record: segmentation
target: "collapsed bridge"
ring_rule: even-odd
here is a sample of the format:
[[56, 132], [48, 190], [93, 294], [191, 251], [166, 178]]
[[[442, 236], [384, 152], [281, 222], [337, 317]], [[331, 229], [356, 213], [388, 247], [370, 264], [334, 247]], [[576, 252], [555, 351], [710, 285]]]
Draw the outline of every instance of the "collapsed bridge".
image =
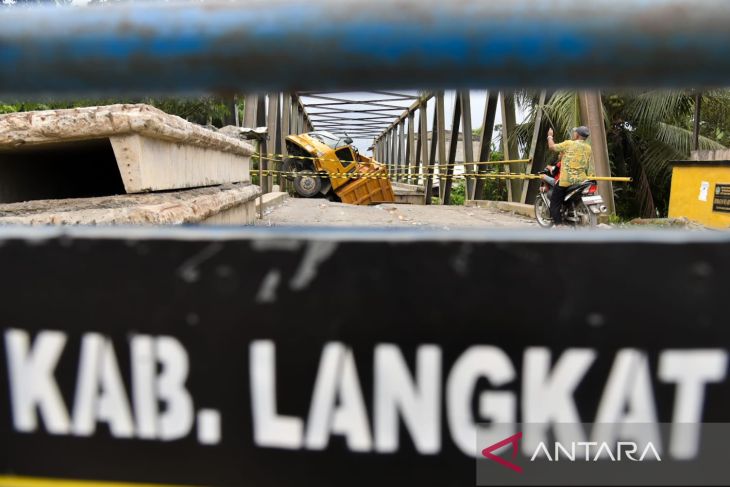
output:
[[[582, 432], [593, 421], [610, 420], [610, 432], [643, 440], [641, 423], [657, 433], [663, 461], [650, 464], [648, 477], [626, 476], [625, 464], [601, 463], [609, 472], [579, 478], [585, 486], [616, 478], [620, 484], [728, 484], [725, 422], [730, 422], [727, 307], [730, 239], [722, 232], [535, 232], [527, 230], [432, 232], [339, 229], [170, 227], [0, 227], [0, 255], [5, 279], [0, 280], [0, 485], [57, 485], [120, 482], [190, 485], [304, 485], [331, 486], [471, 485], [482, 484], [516, 473], [485, 457], [495, 444], [533, 436], [524, 423], [532, 418], [551, 433]], [[268, 102], [256, 100], [273, 144], [288, 130], [271, 130], [290, 117], [302, 132], [317, 127], [291, 92], [311, 90], [488, 89], [492, 101], [524, 87], [595, 89], [599, 86], [722, 86], [730, 83], [730, 3], [719, 0], [507, 2], [404, 0], [395, 3], [256, 1], [243, 4], [128, 4], [86, 9], [38, 8], [0, 11], [0, 92], [4, 97], [83, 94], [220, 92], [273, 93]], [[446, 139], [440, 122], [426, 152], [428, 107], [420, 97], [374, 132], [376, 150], [397, 177], [419, 185], [440, 177]], [[578, 470], [544, 474], [516, 447], [510, 461], [525, 466], [522, 478], [536, 484], [576, 482]], [[282, 92], [294, 100], [291, 110], [272, 110]], [[689, 424], [691, 437], [671, 435], [673, 424]], [[415, 138], [415, 110], [422, 115], [420, 151]], [[523, 183], [511, 187], [514, 202], [531, 189]], [[543, 303], [548, 283], [559, 291]], [[403, 146], [409, 157], [385, 156]], [[501, 439], [482, 435], [507, 428]], [[704, 174], [693, 165], [686, 178]]]

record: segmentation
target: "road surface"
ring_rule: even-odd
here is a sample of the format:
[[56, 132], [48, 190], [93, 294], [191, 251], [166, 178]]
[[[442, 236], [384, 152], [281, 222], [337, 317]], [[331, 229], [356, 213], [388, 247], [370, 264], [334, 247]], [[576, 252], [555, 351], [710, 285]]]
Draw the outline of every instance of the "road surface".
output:
[[493, 209], [479, 208], [469, 208], [461, 206], [433, 206], [384, 204], [373, 206], [358, 206], [332, 202], [322, 199], [310, 199], [288, 198], [281, 204], [265, 211], [263, 220], [257, 220], [256, 225], [269, 226], [313, 226], [395, 228], [420, 228], [432, 230], [441, 230], [487, 228], [516, 228], [537, 227], [537, 222], [526, 217]]

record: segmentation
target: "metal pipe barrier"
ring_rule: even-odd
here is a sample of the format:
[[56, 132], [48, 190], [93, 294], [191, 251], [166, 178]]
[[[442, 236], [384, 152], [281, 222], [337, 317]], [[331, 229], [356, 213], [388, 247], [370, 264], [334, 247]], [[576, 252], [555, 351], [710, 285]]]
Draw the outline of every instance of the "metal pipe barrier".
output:
[[193, 93], [203, 91], [234, 92], [343, 89], [470, 87], [553, 87], [724, 86], [730, 81], [730, 28], [730, 3], [725, 0], [562, 0], [511, 0], [502, 2], [414, 0], [381, 1], [343, 0], [254, 0], [245, 2], [161, 3], [142, 2], [78, 8], [37, 7], [0, 9], [0, 94], [23, 96], [46, 94]]

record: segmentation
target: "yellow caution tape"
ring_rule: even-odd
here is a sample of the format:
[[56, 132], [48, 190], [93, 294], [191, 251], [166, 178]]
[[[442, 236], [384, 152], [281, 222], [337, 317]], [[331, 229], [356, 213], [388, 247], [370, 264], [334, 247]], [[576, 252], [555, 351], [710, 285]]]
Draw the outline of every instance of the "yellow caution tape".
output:
[[[277, 154], [273, 153], [261, 154], [256, 153], [251, 156], [261, 159], [279, 163], [283, 163], [283, 159], [318, 160], [324, 162], [342, 162], [337, 158], [327, 158], [311, 156], [303, 156], [284, 154]], [[479, 161], [464, 163], [441, 164], [427, 165], [422, 167], [437, 168], [455, 167], [467, 165], [505, 165], [525, 163], [531, 162], [531, 159], [519, 159], [517, 160], [493, 161]], [[389, 163], [377, 161], [373, 159], [372, 162], [384, 165], [388, 165]], [[401, 164], [402, 167], [418, 167], [406, 165], [405, 166]]]
[[[384, 173], [380, 171], [373, 173], [349, 172], [351, 173], [335, 173], [323, 171], [284, 171], [268, 169], [263, 169], [259, 172], [264, 176], [270, 176], [279, 175], [295, 177], [310, 176], [318, 176], [323, 178], [336, 179], [391, 179], [395, 178], [408, 179], [423, 179], [427, 178], [436, 179], [522, 179], [540, 179], [540, 174], [510, 173], [484, 173], [444, 174]], [[633, 178], [625, 177], [610, 177], [588, 176], [586, 180], [621, 182], [631, 182]]]
[[[412, 179], [429, 177], [440, 180], [447, 179], [540, 179], [540, 174], [514, 173], [489, 173], [485, 172], [456, 174], [446, 174], [432, 172], [428, 175], [420, 170], [431, 171], [438, 168], [475, 165], [473, 166], [488, 165], [506, 165], [531, 162], [531, 159], [521, 159], [517, 160], [491, 161], [474, 162], [453, 164], [439, 164], [428, 166], [399, 166], [405, 169], [410, 168], [416, 169], [420, 172], [392, 173], [384, 174], [360, 173], [355, 172], [347, 173], [334, 173], [316, 170], [316, 174], [333, 179], [380, 179], [403, 178]], [[283, 157], [299, 159], [314, 159], [326, 162], [340, 162], [340, 159], [324, 159], [317, 157], [276, 154], [266, 154], [262, 156], [255, 154], [259, 159], [281, 164], [283, 160], [273, 157]], [[633, 182], [631, 177], [612, 177], [588, 176], [588, 180], [618, 182]], [[300, 175], [298, 172], [277, 171], [263, 168], [262, 172], [267, 176], [278, 174], [294, 176]]]

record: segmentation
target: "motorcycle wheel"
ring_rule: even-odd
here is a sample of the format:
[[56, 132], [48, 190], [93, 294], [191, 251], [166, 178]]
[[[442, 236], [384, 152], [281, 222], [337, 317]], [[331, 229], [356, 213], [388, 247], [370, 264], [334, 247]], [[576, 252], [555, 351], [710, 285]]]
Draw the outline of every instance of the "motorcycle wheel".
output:
[[550, 216], [550, 212], [549, 208], [541, 196], [542, 195], [537, 195], [536, 199], [534, 204], [536, 219], [539, 225], [544, 228], [549, 228], [553, 226], [553, 222]]
[[576, 208], [576, 212], [579, 217], [581, 226], [592, 227], [596, 227], [598, 224], [598, 216], [591, 211], [585, 204], [581, 204], [579, 208]]

